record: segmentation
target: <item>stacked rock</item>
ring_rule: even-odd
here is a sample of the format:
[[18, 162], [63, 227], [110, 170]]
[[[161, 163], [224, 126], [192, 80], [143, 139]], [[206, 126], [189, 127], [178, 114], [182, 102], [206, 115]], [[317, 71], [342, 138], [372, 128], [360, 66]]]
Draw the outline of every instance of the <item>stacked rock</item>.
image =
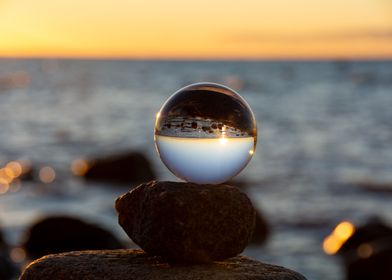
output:
[[116, 208], [119, 214], [119, 222], [130, 238], [150, 255], [161, 256], [170, 261], [192, 263], [207, 263], [232, 257], [242, 252], [250, 240], [253, 232], [255, 221], [255, 211], [248, 197], [235, 187], [227, 185], [201, 185], [189, 183], [151, 181], [140, 185], [117, 199]]
[[119, 214], [119, 223], [131, 239], [147, 253], [136, 250], [113, 250], [72, 252], [44, 257], [30, 264], [23, 274], [20, 280], [72, 279], [139, 280], [174, 279], [188, 280], [201, 279], [220, 280], [224, 279], [305, 280], [303, 276], [295, 272], [278, 266], [268, 265], [236, 255], [242, 252], [251, 239], [255, 224], [256, 213], [248, 197], [235, 187], [223, 184], [241, 171], [253, 156], [257, 138], [256, 122], [248, 104], [235, 92], [223, 86], [210, 83], [197, 83], [181, 89], [166, 101], [157, 116], [155, 131], [155, 139], [156, 147], [163, 162], [174, 174], [188, 182], [182, 183], [153, 181], [142, 184], [117, 199], [115, 206]]
[[156, 280], [160, 279], [187, 280], [203, 279], [216, 280], [230, 279], [235, 280], [247, 279], [252, 280], [306, 280], [301, 274], [283, 267], [267, 264], [236, 255], [244, 249], [251, 237], [254, 225], [255, 212], [247, 196], [236, 188], [228, 185], [199, 185], [191, 183], [159, 182], [152, 181], [140, 185], [116, 200], [116, 208], [119, 213], [119, 223], [131, 238], [145, 251], [126, 249], [110, 250], [78, 251], [49, 255], [32, 262], [21, 275], [20, 280], [83, 279], [110, 280]]

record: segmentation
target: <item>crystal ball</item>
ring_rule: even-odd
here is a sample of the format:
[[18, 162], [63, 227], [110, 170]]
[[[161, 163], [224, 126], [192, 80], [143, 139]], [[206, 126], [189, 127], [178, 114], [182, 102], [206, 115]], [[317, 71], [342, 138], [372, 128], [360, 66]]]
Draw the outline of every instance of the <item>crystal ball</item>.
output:
[[255, 150], [257, 138], [257, 129], [254, 115], [246, 101], [235, 91], [225, 86], [213, 83], [197, 83], [186, 86], [174, 93], [163, 105], [156, 117], [154, 137], [156, 149], [162, 161], [171, 172], [179, 178], [188, 182], [200, 184], [219, 184], [227, 181], [242, 171], [252, 158]]

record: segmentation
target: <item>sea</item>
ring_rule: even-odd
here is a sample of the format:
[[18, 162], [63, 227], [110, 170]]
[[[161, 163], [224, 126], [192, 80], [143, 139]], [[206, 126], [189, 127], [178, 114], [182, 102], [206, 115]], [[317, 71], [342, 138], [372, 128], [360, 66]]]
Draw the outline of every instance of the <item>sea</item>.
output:
[[[297, 270], [310, 280], [344, 280], [343, 262], [338, 256], [325, 254], [322, 243], [340, 221], [348, 221], [357, 226], [377, 217], [392, 225], [392, 61], [180, 61], [158, 60], [91, 60], [69, 59], [0, 59], [0, 167], [11, 161], [23, 159], [30, 161], [36, 173], [46, 166], [56, 174], [51, 183], [39, 179], [27, 181], [0, 194], [0, 225], [9, 244], [18, 247], [28, 227], [38, 218], [49, 215], [64, 214], [79, 217], [113, 231], [119, 238], [133, 246], [118, 224], [113, 206], [115, 198], [130, 189], [132, 185], [119, 187], [108, 183], [88, 183], [72, 174], [70, 167], [75, 159], [98, 157], [131, 150], [142, 152], [150, 160], [159, 180], [178, 180], [163, 164], [155, 150], [153, 133], [156, 114], [167, 98], [180, 88], [195, 82], [215, 82], [234, 88], [248, 102], [256, 117], [258, 129], [258, 142], [252, 161], [235, 179], [242, 184], [257, 210], [264, 215], [272, 231], [265, 245], [249, 245], [243, 254], [255, 259]], [[364, 188], [362, 182], [390, 187], [390, 191]]]

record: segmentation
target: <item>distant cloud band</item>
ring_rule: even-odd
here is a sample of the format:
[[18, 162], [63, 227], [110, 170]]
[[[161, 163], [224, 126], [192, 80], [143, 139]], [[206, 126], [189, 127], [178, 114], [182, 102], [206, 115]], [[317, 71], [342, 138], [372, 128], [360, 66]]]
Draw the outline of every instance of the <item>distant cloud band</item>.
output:
[[392, 40], [392, 28], [389, 30], [372, 30], [350, 31], [324, 32], [309, 34], [300, 34], [296, 35], [292, 34], [270, 34], [259, 32], [246, 32], [228, 35], [224, 38], [229, 41], [248, 42], [260, 43], [265, 42], [285, 43], [290, 42], [298, 42], [321, 41], [332, 41], [361, 40], [365, 39], [378, 40]]

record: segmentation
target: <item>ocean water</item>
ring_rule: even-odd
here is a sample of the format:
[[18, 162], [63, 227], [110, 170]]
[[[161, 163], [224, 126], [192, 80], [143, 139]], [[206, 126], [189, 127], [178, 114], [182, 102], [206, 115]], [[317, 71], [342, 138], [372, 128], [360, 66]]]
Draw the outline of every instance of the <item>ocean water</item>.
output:
[[24, 60], [2, 59], [0, 65], [0, 167], [13, 159], [28, 158], [37, 170], [45, 166], [53, 167], [56, 176], [53, 183], [23, 182], [20, 188], [0, 195], [0, 223], [10, 243], [17, 246], [30, 223], [42, 215], [65, 213], [79, 216], [113, 230], [121, 239], [128, 240], [119, 226], [113, 206], [115, 198], [128, 189], [101, 183], [86, 183], [70, 174], [70, 163], [77, 158], [103, 155], [130, 149], [141, 151], [151, 160], [160, 180], [177, 180], [160, 161], [154, 147], [153, 132], [155, 115], [165, 100], [176, 90], [190, 83], [205, 81], [221, 83], [238, 90], [251, 106], [258, 122], [258, 143], [253, 159], [237, 178], [247, 184], [247, 192], [255, 205], [266, 217], [271, 225], [272, 234], [264, 246], [250, 246], [243, 254], [259, 260], [285, 266], [301, 272], [310, 280], [335, 280], [344, 279], [342, 264], [336, 256], [327, 256], [322, 249], [322, 242], [336, 224], [345, 219], [359, 225], [374, 216], [379, 216], [392, 225], [392, 194], [364, 191], [352, 182], [363, 181], [392, 182], [392, 62], [340, 62], [328, 61], [312, 62], [164, 61]]

